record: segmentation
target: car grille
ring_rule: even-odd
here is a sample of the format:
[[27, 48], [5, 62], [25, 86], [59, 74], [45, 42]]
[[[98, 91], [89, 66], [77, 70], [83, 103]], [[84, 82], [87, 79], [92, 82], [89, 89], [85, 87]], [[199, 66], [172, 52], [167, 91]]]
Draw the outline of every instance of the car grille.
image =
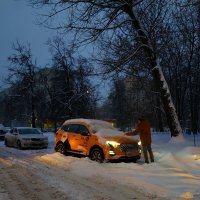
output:
[[31, 141], [43, 141], [43, 139], [37, 138], [31, 138]]
[[137, 150], [139, 149], [139, 145], [136, 143], [134, 144], [120, 144], [120, 150], [124, 152], [130, 151]]

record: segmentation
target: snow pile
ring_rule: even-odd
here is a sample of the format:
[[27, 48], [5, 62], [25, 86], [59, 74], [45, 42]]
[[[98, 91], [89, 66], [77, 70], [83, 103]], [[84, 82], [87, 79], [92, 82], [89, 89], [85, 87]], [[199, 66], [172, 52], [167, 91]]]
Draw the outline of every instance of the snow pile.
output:
[[178, 143], [174, 144], [169, 142], [171, 138], [169, 134], [157, 134], [153, 136], [153, 147], [156, 163], [144, 164], [143, 158], [137, 163], [106, 163], [100, 164], [92, 161], [87, 158], [80, 158], [69, 156], [65, 156], [58, 153], [54, 153], [35, 157], [36, 159], [49, 164], [73, 173], [78, 176], [86, 178], [99, 179], [107, 181], [120, 187], [136, 188], [154, 196], [189, 199], [197, 197], [200, 198], [200, 193], [199, 189], [200, 181], [200, 176], [199, 172], [200, 166], [200, 159], [196, 159], [200, 153], [200, 147], [192, 147], [192, 137], [189, 137], [185, 143]]
[[178, 143], [184, 143], [185, 141], [185, 140], [182, 134], [180, 134], [176, 137], [172, 137], [170, 141], [169, 140], [169, 144], [174, 144], [174, 145]]
[[[143, 158], [136, 163], [126, 163], [122, 162], [118, 163], [104, 163], [100, 164], [92, 161], [88, 158], [82, 157], [82, 158], [70, 156], [65, 156], [54, 152], [53, 142], [54, 136], [53, 134], [48, 134], [49, 138], [49, 145], [48, 149], [38, 150], [31, 150], [21, 151], [10, 147], [9, 150], [16, 154], [22, 153], [25, 154], [31, 158], [45, 164], [44, 169], [45, 171], [45, 165], [54, 167], [55, 174], [59, 174], [60, 169], [80, 178], [80, 180], [86, 179], [91, 180], [95, 183], [101, 184], [108, 183], [114, 187], [119, 188], [129, 188], [132, 192], [136, 189], [152, 197], [158, 196], [162, 198], [177, 199], [200, 199], [200, 192], [199, 188], [200, 184], [200, 135], [196, 136], [196, 146], [193, 145], [193, 135], [184, 135], [185, 142], [174, 143], [170, 141], [171, 139], [170, 134], [161, 134], [152, 134], [152, 140], [153, 142], [152, 147], [155, 158], [155, 163], [145, 164]], [[1, 148], [6, 148], [2, 142], [0, 143]], [[44, 173], [44, 179], [46, 178]], [[64, 184], [63, 188], [66, 188]]]

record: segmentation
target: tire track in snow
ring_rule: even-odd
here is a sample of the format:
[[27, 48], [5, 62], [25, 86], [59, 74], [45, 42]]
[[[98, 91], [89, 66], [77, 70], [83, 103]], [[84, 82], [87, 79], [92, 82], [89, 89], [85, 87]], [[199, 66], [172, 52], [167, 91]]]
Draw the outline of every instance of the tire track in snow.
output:
[[1, 186], [0, 195], [0, 199], [5, 200], [19, 200], [17, 199], [24, 200], [57, 200], [68, 200], [67, 196], [63, 193], [57, 190], [56, 188], [48, 186], [46, 183], [37, 176], [28, 170], [17, 163], [8, 160], [0, 159], [0, 169], [1, 173], [0, 174]]
[[[151, 195], [144, 194], [142, 191], [134, 190], [131, 188], [124, 187], [116, 183], [112, 183], [102, 177], [88, 178], [84, 178], [74, 174], [67, 170], [63, 168], [57, 166], [52, 163], [49, 163], [39, 159], [34, 159], [35, 154], [31, 155], [26, 152], [19, 150], [4, 147], [3, 150], [4, 150], [3, 157], [10, 160], [17, 169], [23, 169], [24, 176], [18, 180], [18, 175], [14, 175], [11, 177], [22, 183], [21, 185], [25, 184], [34, 177], [38, 177], [41, 183], [35, 182], [39, 184], [44, 184], [46, 188], [50, 188], [56, 186], [56, 190], [55, 191], [58, 195], [64, 193], [68, 198], [66, 199], [75, 200], [116, 200], [147, 199], [160, 199]], [[38, 200], [39, 196], [32, 196], [33, 200]], [[19, 191], [23, 190], [22, 186], [19, 185]], [[29, 188], [26, 188], [25, 191], [30, 190], [31, 195], [33, 193]], [[33, 192], [38, 192], [42, 195], [43, 191], [38, 191], [37, 190]], [[2, 153], [0, 150], [0, 156]], [[21, 194], [25, 196], [27, 194]], [[42, 199], [48, 199], [47, 197]], [[34, 181], [32, 184], [34, 185]], [[57, 198], [56, 196], [54, 200]], [[62, 198], [58, 198], [60, 200]]]

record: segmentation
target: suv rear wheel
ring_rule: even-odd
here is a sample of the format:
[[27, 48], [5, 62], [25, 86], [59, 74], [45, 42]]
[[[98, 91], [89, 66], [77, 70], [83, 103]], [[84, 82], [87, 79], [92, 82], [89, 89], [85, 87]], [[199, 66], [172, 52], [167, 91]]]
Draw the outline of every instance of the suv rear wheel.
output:
[[61, 142], [57, 144], [55, 150], [55, 151], [65, 155], [67, 154], [67, 149], [68, 149], [66, 144], [65, 144]]
[[104, 160], [104, 156], [103, 151], [99, 148], [93, 148], [95, 149], [91, 149], [93, 150], [91, 151], [89, 156], [91, 160], [96, 161], [102, 163]]
[[56, 146], [55, 151], [60, 153], [63, 154], [64, 154], [64, 144], [62, 143], [58, 143]]

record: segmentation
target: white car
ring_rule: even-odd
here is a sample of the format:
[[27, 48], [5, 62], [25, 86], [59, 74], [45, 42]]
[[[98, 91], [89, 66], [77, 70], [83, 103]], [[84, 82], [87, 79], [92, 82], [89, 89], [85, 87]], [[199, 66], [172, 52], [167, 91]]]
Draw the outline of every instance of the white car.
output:
[[11, 146], [19, 148], [17, 149], [30, 148], [47, 148], [48, 146], [48, 137], [44, 136], [43, 133], [38, 130], [39, 129], [28, 127], [15, 127], [17, 128], [13, 128], [8, 132], [6, 133], [5, 138], [5, 146]]

